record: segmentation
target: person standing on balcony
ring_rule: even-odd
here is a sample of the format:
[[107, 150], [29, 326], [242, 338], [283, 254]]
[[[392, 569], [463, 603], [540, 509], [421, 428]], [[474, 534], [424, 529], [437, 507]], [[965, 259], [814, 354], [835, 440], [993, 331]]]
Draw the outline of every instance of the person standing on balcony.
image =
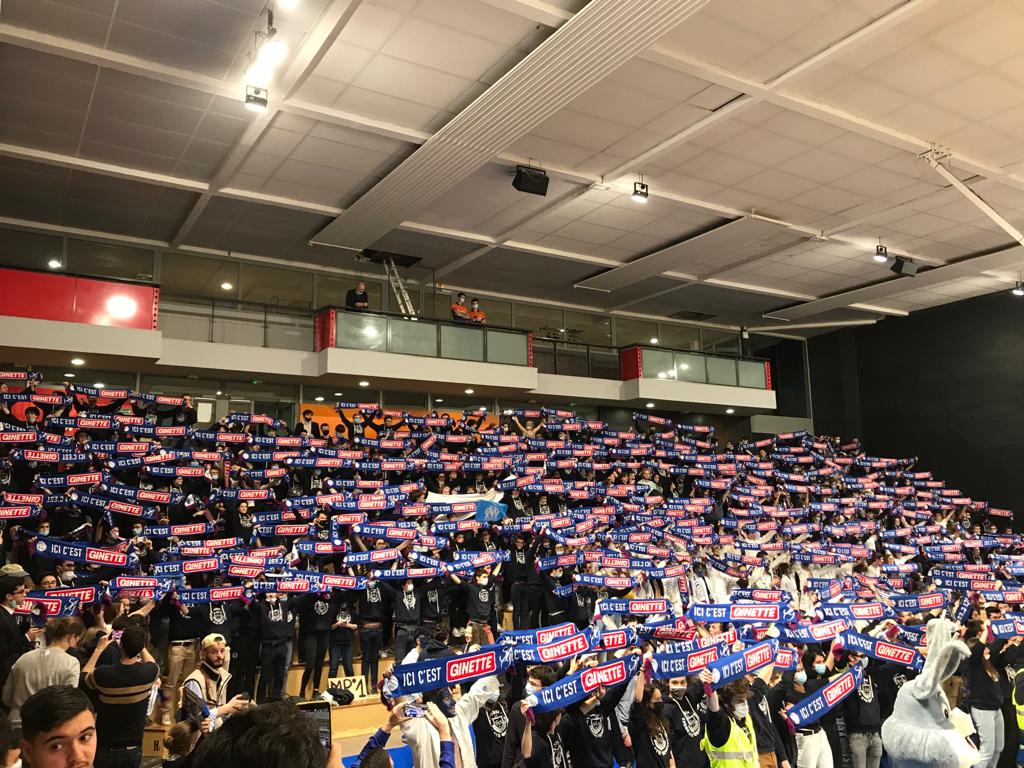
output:
[[318, 424], [313, 421], [313, 411], [309, 409], [305, 409], [302, 413], [302, 420], [296, 424], [294, 432], [295, 436], [320, 437], [320, 428]]
[[350, 310], [363, 311], [369, 309], [369, 300], [364, 281], [360, 281], [354, 289], [349, 289], [346, 294], [345, 307]]
[[460, 292], [451, 306], [451, 310], [452, 320], [464, 323], [470, 321], [470, 315], [469, 310], [466, 305], [466, 297], [465, 293]]
[[480, 309], [480, 303], [478, 299], [472, 298], [468, 317], [470, 321], [475, 324], [486, 324], [487, 320], [486, 313]]

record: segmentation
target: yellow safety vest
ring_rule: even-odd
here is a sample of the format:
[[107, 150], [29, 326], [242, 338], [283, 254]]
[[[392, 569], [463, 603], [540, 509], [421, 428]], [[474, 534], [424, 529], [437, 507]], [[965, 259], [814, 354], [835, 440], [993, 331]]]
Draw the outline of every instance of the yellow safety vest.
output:
[[[1022, 733], [1024, 733], [1024, 702], [1020, 702], [1017, 697], [1017, 686], [1015, 683], [1012, 694], [1012, 701], [1014, 705], [1016, 716], [1017, 724]], [[1022, 674], [1019, 671], [1018, 674]]]
[[749, 713], [745, 719], [745, 728], [741, 727], [733, 718], [729, 717], [730, 727], [730, 734], [725, 744], [719, 747], [712, 746], [706, 731], [700, 745], [709, 758], [711, 768], [758, 768], [759, 764], [756, 740], [752, 722]]

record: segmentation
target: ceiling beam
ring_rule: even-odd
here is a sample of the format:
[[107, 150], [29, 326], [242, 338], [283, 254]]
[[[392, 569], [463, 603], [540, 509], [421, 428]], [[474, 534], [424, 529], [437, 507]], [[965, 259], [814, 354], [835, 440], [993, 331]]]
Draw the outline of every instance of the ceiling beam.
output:
[[495, 83], [450, 120], [419, 149], [359, 199], [352, 207], [318, 234], [315, 241], [364, 248], [487, 163], [547, 119], [705, 5], [710, 0], [592, 0]]
[[170, 66], [136, 56], [115, 51], [68, 38], [56, 36], [0, 22], [0, 43], [7, 44], [82, 62], [161, 82], [192, 89], [208, 94], [240, 99], [243, 95], [239, 84], [200, 74], [193, 71]]
[[305, 35], [297, 52], [289, 61], [282, 75], [271, 86], [268, 107], [249, 124], [228, 154], [209, 183], [209, 190], [202, 193], [173, 237], [171, 243], [172, 247], [180, 247], [218, 189], [228, 186], [240, 166], [280, 110], [280, 105], [295, 93], [319, 64], [363, 0], [332, 0], [325, 8], [314, 27]]

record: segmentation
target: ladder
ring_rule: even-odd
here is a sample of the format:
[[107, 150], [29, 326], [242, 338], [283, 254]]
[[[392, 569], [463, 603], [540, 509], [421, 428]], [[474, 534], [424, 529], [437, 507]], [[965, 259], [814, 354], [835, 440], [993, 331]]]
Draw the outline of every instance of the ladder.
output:
[[416, 311], [405, 286], [404, 281], [398, 271], [393, 259], [389, 256], [383, 259], [383, 262], [390, 286], [394, 294], [401, 313], [411, 317], [416, 317]]

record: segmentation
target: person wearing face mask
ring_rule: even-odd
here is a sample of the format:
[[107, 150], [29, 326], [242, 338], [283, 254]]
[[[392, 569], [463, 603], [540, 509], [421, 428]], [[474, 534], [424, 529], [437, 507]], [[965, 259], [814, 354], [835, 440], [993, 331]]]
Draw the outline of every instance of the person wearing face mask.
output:
[[379, 656], [383, 641], [383, 629], [385, 613], [384, 593], [377, 579], [369, 578], [366, 589], [358, 593], [357, 610], [359, 633], [361, 675], [367, 679], [367, 690], [376, 692], [378, 679]]
[[[803, 725], [796, 730], [795, 736], [797, 759], [797, 768], [832, 768], [835, 762], [829, 736], [827, 729], [835, 724], [836, 712], [832, 711], [817, 721]], [[827, 657], [814, 648], [810, 648], [802, 655], [802, 665], [794, 675], [786, 695], [786, 702], [793, 704], [825, 687], [829, 682], [829, 675], [834, 667], [834, 658], [830, 650]]]
[[526, 672], [525, 686], [520, 682], [522, 697], [514, 696], [517, 681], [522, 681], [521, 677], [513, 676], [513, 686], [510, 690], [509, 702], [516, 701], [509, 706], [509, 721], [501, 764], [503, 768], [525, 768], [526, 762], [521, 750], [521, 744], [524, 731], [529, 725], [521, 706], [521, 698], [536, 694], [542, 688], [554, 684], [558, 678], [553, 669], [546, 665], [535, 665]]
[[669, 723], [663, 713], [665, 703], [662, 699], [662, 690], [659, 685], [646, 682], [646, 667], [642, 666], [637, 675], [633, 701], [629, 714], [628, 731], [636, 761], [636, 768], [675, 768], [675, 762], [671, 749]]
[[564, 736], [566, 729], [566, 722], [563, 716], [563, 710], [559, 709], [535, 715], [523, 701], [521, 706], [526, 716], [532, 719], [532, 727], [524, 729], [520, 748], [525, 760], [525, 768], [572, 768], [573, 763], [568, 753]]
[[749, 712], [750, 683], [744, 678], [737, 679], [718, 690], [711, 689], [712, 673], [706, 669], [701, 672], [700, 677], [708, 697], [707, 727], [702, 746], [708, 756], [711, 768], [758, 768], [759, 764], [755, 732]]
[[294, 633], [295, 620], [290, 600], [281, 600], [277, 593], [267, 593], [262, 600], [256, 602], [259, 617], [261, 645], [260, 673], [258, 691], [258, 700], [262, 702], [280, 699], [283, 691], [292, 655], [291, 650]]
[[542, 626], [551, 626], [570, 620], [573, 600], [573, 594], [560, 595], [556, 592], [558, 588], [572, 584], [572, 575], [562, 566], [546, 571], [541, 571], [539, 575], [543, 591], [544, 610], [542, 616]]
[[[453, 573], [449, 574], [451, 579], [462, 591], [466, 598], [468, 625], [466, 629], [467, 641], [480, 646], [494, 644], [494, 635], [491, 625], [498, 608], [498, 598], [499, 590], [486, 570], [477, 571], [473, 581], [463, 581]], [[503, 563], [498, 563], [492, 575], [497, 576]]]
[[663, 711], [669, 725], [672, 752], [677, 768], [708, 768], [708, 759], [701, 747], [705, 729], [706, 705], [703, 686], [698, 678], [675, 677], [668, 681], [669, 696]]
[[410, 651], [415, 647], [416, 639], [419, 634], [425, 594], [427, 587], [421, 579], [419, 586], [411, 579], [407, 579], [398, 586], [386, 581], [380, 581], [378, 585], [390, 595], [394, 613], [395, 635], [394, 647], [396, 664], [401, 664]]
[[758, 752], [758, 760], [761, 768], [790, 768], [784, 746], [773, 723], [769, 697], [770, 692], [769, 681], [774, 670], [774, 663], [758, 669], [756, 674], [747, 676], [751, 686], [751, 695], [748, 701], [751, 719], [754, 729]]
[[860, 665], [864, 668], [863, 679], [855, 694], [848, 697], [843, 704], [843, 711], [847, 729], [853, 768], [879, 768], [882, 754], [882, 745], [880, 731], [882, 721], [878, 689], [874, 678], [880, 674], [878, 662], [869, 662], [868, 658], [862, 654], [849, 651], [846, 655], [849, 666]]
[[[565, 723], [563, 738], [575, 765], [584, 765], [590, 768], [612, 768], [615, 763], [613, 751], [613, 735], [617, 732], [618, 724], [615, 718], [616, 707], [624, 694], [627, 686], [622, 685], [609, 689], [601, 686], [586, 700], [569, 705], [563, 716]], [[595, 658], [585, 664], [591, 666], [597, 662]]]

